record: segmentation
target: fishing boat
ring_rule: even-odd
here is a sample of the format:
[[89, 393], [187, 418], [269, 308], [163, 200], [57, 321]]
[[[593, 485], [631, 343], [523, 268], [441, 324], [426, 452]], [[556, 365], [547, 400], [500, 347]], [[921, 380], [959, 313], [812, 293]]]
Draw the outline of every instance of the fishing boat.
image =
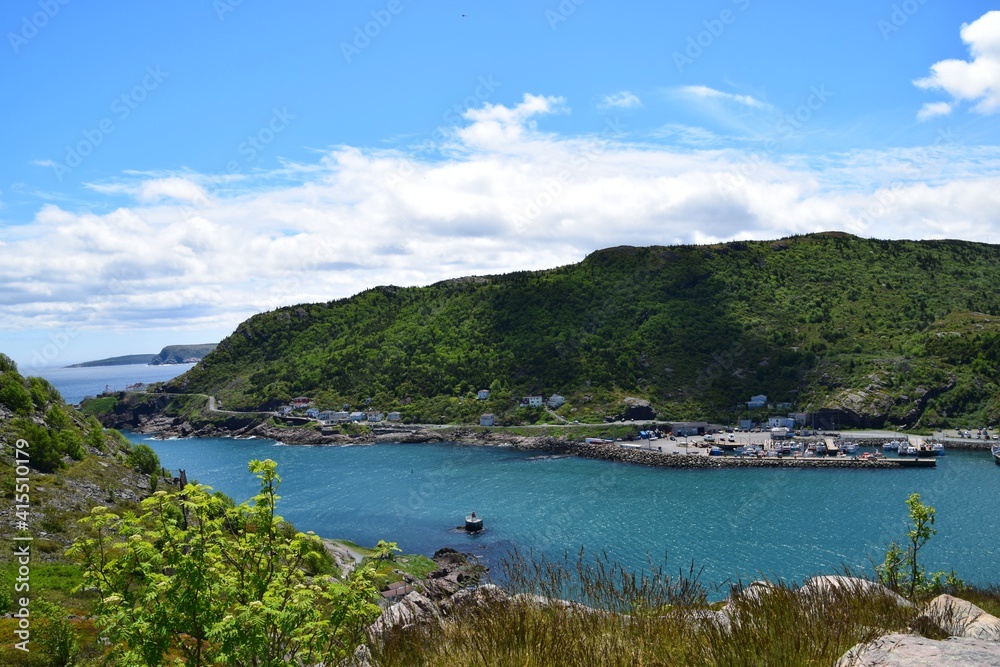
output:
[[724, 452], [722, 448], [718, 446], [714, 446], [710, 449], [709, 454], [711, 456], [723, 456]]
[[883, 443], [882, 447], [883, 451], [898, 451], [900, 443], [894, 440], [887, 442]]
[[899, 456], [917, 456], [919, 452], [916, 446], [909, 444], [900, 444], [898, 451]]
[[1000, 467], [1000, 445], [994, 445], [991, 449], [992, 454], [995, 462]]
[[858, 443], [854, 442], [845, 442], [840, 445], [841, 451], [848, 455], [853, 455], [857, 453], [859, 448]]
[[932, 455], [940, 456], [945, 454], [945, 450], [944, 443], [936, 442], [931, 445]]

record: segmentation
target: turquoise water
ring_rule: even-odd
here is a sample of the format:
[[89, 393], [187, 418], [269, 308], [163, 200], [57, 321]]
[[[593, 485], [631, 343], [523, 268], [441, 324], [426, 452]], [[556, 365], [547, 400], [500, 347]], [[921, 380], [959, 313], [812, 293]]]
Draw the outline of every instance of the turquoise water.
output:
[[70, 368], [48, 368], [21, 370], [24, 374], [44, 377], [58, 389], [66, 403], [77, 404], [87, 395], [96, 395], [107, 389], [114, 391], [124, 390], [126, 386], [139, 382], [145, 383], [166, 381], [191, 368], [194, 364], [185, 364], [151, 365], [142, 364], [118, 366]]
[[[274, 458], [283, 479], [279, 512], [301, 529], [369, 545], [380, 539], [397, 541], [405, 551], [429, 554], [444, 545], [477, 552], [493, 563], [512, 546], [556, 556], [584, 547], [590, 551], [604, 550], [621, 563], [638, 570], [646, 564], [647, 554], [659, 563], [667, 552], [669, 569], [703, 567], [702, 582], [713, 584], [765, 575], [793, 580], [830, 572], [844, 565], [870, 569], [869, 556], [877, 556], [889, 538], [903, 534], [908, 494], [916, 492], [937, 508], [937, 535], [925, 549], [928, 569], [954, 569], [969, 582], [998, 583], [1000, 568], [1000, 472], [987, 452], [949, 452], [935, 469], [864, 471], [786, 469], [760, 470], [684, 470], [656, 469], [569, 457], [553, 458], [505, 449], [441, 444], [420, 444], [337, 447], [287, 446], [264, 440], [204, 439], [155, 440], [135, 433], [129, 438], [152, 445], [168, 469], [186, 468], [188, 476], [244, 501], [257, 487], [245, 464], [253, 458]], [[487, 531], [471, 537], [454, 529], [471, 510], [484, 517]]]

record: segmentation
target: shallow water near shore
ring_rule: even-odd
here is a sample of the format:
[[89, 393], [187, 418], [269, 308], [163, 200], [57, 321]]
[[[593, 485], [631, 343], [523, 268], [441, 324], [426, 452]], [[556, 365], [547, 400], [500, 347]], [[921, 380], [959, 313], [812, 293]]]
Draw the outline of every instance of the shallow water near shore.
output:
[[[552, 457], [500, 447], [480, 447], [450, 444], [387, 444], [346, 447], [287, 446], [273, 441], [220, 438], [156, 440], [145, 434], [127, 434], [132, 441], [149, 443], [169, 470], [186, 469], [188, 476], [243, 501], [255, 493], [257, 484], [245, 465], [254, 457], [277, 460], [282, 482], [279, 512], [301, 529], [370, 546], [382, 538], [398, 542], [403, 551], [430, 554], [444, 545], [476, 553], [493, 563], [513, 546], [555, 557], [584, 548], [591, 552], [601, 551], [630, 568], [646, 567], [648, 555], [658, 565], [668, 553], [667, 572], [703, 568], [702, 583], [715, 584], [764, 576], [798, 580], [847, 566], [870, 569], [869, 556], [877, 558], [889, 538], [902, 536], [906, 518], [905, 498], [914, 491], [937, 509], [937, 534], [922, 553], [928, 571], [953, 569], [969, 583], [996, 583], [1000, 566], [1000, 472], [987, 452], [949, 452], [935, 469], [883, 470], [732, 469], [718, 470], [658, 469], [570, 457]], [[454, 530], [472, 510], [484, 517], [486, 530], [475, 537]]]

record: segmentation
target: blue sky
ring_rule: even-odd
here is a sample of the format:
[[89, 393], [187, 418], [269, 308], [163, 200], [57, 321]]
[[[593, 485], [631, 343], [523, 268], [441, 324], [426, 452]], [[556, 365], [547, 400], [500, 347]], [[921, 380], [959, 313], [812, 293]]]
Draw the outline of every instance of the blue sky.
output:
[[0, 9], [0, 72], [6, 119], [0, 153], [0, 349], [29, 367], [159, 349], [169, 343], [218, 341], [252, 313], [294, 303], [340, 298], [377, 284], [424, 284], [459, 275], [542, 268], [579, 260], [601, 246], [766, 238], [833, 228], [884, 238], [955, 238], [1000, 242], [998, 108], [1000, 104], [1000, 14], [995, 3], [930, 1], [817, 3], [722, 0], [701, 3], [410, 1], [335, 3], [213, 0], [149, 3], [8, 0]]

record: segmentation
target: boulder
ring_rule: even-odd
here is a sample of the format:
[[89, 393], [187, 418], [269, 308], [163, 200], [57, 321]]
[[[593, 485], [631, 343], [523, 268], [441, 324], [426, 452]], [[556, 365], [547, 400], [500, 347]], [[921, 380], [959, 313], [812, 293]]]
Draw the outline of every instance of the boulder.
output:
[[955, 637], [939, 641], [918, 636], [895, 633], [883, 636], [871, 642], [854, 646], [836, 663], [837, 667], [1000, 667], [1000, 644], [975, 639]]
[[986, 612], [970, 602], [945, 594], [935, 598], [928, 603], [918, 620], [932, 624], [951, 637], [962, 637], [994, 642], [1000, 642], [1000, 619]]
[[368, 629], [369, 635], [374, 638], [384, 637], [393, 630], [397, 628], [407, 628], [425, 621], [436, 619], [441, 615], [435, 603], [415, 591], [409, 593], [399, 602], [388, 607], [382, 614]]
[[803, 594], [822, 593], [834, 590], [840, 590], [854, 594], [873, 595], [883, 597], [894, 602], [899, 606], [909, 608], [915, 605], [881, 583], [862, 578], [842, 576], [818, 576], [808, 579], [799, 591]]

